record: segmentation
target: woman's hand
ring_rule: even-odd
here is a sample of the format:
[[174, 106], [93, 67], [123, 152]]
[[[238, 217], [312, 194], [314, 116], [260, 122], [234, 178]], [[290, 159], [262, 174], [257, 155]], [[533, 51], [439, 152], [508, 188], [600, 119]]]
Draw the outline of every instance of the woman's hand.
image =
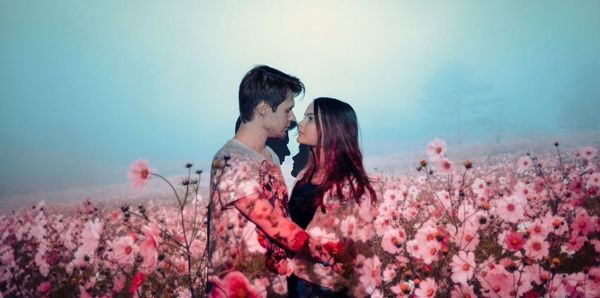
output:
[[332, 258], [332, 262], [331, 264], [335, 272], [345, 277], [350, 276], [353, 270], [354, 264], [355, 254], [353, 250], [354, 246], [353, 243], [339, 241], [337, 242], [328, 242], [323, 246], [325, 250]]

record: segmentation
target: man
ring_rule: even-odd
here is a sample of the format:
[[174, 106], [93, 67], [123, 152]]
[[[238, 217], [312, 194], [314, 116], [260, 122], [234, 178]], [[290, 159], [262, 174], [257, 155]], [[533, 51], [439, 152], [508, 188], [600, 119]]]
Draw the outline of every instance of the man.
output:
[[[287, 257], [295, 253], [327, 264], [331, 259], [327, 253], [317, 251], [317, 247], [309, 238], [307, 233], [290, 220], [287, 211], [288, 192], [279, 165], [279, 157], [265, 144], [268, 138], [282, 138], [286, 136], [288, 128], [295, 119], [293, 112], [294, 98], [305, 90], [299, 79], [267, 66], [257, 66], [247, 73], [240, 84], [239, 93], [239, 104], [241, 124], [234, 138], [230, 140], [216, 153], [212, 165], [208, 232], [209, 280], [209, 291], [216, 296], [220, 294], [228, 296], [246, 291], [249, 296], [263, 286], [270, 296], [285, 294], [286, 288], [274, 286], [286, 278], [284, 274], [288, 271]], [[230, 292], [234, 283], [236, 293]], [[251, 286], [240, 288], [240, 284]]]
[[[273, 150], [278, 157], [281, 166], [282, 165], [286, 157], [290, 155], [291, 153], [288, 147], [289, 141], [289, 133], [286, 133], [285, 138], [268, 138], [266, 142], [266, 146]], [[236, 135], [241, 125], [241, 117], [238, 117], [236, 121], [235, 128]], [[296, 128], [298, 124], [294, 121], [289, 125], [288, 131]]]

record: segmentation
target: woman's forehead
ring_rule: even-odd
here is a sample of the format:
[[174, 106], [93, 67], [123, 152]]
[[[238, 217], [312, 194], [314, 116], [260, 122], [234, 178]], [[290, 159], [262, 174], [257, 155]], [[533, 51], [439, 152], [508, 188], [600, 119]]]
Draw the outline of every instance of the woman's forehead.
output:
[[305, 114], [310, 114], [314, 113], [314, 101], [312, 102], [307, 106]]

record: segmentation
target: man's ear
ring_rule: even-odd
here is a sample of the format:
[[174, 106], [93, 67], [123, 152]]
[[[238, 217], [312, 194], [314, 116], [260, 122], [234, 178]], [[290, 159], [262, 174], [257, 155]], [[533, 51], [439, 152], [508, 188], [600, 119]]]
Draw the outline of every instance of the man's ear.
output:
[[266, 102], [262, 101], [256, 106], [256, 112], [259, 115], [264, 117], [267, 113], [270, 108], [270, 107]]

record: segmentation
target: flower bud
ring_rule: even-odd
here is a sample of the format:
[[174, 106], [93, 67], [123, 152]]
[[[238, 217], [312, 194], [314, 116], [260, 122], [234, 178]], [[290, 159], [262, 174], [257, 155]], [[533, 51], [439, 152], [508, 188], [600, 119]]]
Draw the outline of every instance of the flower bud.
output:
[[466, 160], [464, 163], [465, 168], [467, 169], [471, 169], [473, 165], [473, 162], [470, 160]]

